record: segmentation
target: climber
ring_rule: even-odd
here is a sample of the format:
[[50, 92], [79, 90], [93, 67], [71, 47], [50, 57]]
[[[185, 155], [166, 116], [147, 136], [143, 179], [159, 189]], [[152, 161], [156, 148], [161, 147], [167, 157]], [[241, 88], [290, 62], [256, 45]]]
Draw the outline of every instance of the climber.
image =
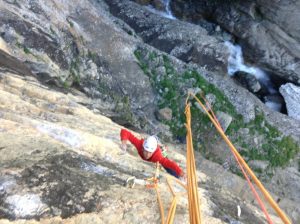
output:
[[121, 129], [120, 135], [122, 144], [121, 147], [123, 151], [126, 151], [127, 147], [127, 142], [130, 141], [136, 148], [141, 158], [144, 160], [155, 163], [155, 162], [159, 162], [169, 174], [178, 178], [186, 179], [185, 174], [181, 168], [173, 161], [167, 158], [162, 155], [162, 152], [157, 140], [156, 136], [151, 136], [146, 139], [139, 139], [135, 137], [132, 133], [125, 129]]

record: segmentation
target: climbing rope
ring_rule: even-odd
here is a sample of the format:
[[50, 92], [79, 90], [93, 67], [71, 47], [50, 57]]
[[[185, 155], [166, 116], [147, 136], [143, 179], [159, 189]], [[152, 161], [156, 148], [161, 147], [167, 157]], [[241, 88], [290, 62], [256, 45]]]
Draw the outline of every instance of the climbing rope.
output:
[[[179, 180], [174, 178], [175, 180], [187, 190], [188, 196], [189, 218], [191, 224], [201, 224], [200, 202], [198, 193], [198, 189], [194, 153], [192, 141], [191, 118], [190, 106], [187, 102], [185, 111], [186, 117], [186, 124], [187, 134], [186, 138], [187, 144], [186, 165], [187, 163], [187, 187]], [[172, 187], [170, 183], [170, 179], [167, 178], [168, 185], [173, 197], [169, 210], [167, 218], [165, 224], [172, 224], [174, 220], [177, 203], [178, 198], [182, 194], [176, 194]], [[164, 224], [164, 212], [158, 188], [158, 181], [157, 177], [159, 176], [159, 164], [157, 163], [156, 167], [156, 171], [155, 176], [147, 180], [152, 182], [152, 184], [146, 186], [149, 188], [155, 188], [159, 204], [161, 216], [161, 223]]]
[[[237, 160], [246, 170], [260, 190], [266, 199], [275, 211], [285, 224], [289, 224], [291, 223], [287, 216], [285, 214], [279, 207], [272, 197], [264, 187], [262, 184], [255, 175], [251, 169], [240, 155], [239, 153], [225, 134], [220, 125], [211, 115], [203, 104], [195, 95], [190, 93], [190, 96], [194, 97], [199, 104], [206, 113], [211, 121], [214, 125], [231, 150], [234, 156]], [[265, 213], [266, 216], [268, 221], [269, 221], [268, 215]], [[263, 211], [265, 210], [264, 208]]]
[[149, 188], [154, 188], [156, 192], [161, 216], [161, 224], [172, 224], [174, 220], [177, 203], [178, 198], [184, 194], [186, 194], [186, 192], [180, 193], [175, 193], [170, 183], [171, 183], [171, 181], [170, 177], [178, 183], [185, 189], [186, 189], [186, 187], [181, 181], [176, 178], [172, 177], [174, 176], [167, 177], [167, 183], [173, 197], [168, 213], [168, 215], [166, 221], [165, 220], [164, 211], [163, 206], [158, 187], [159, 179], [158, 180], [159, 174], [159, 164], [157, 161], [156, 166], [156, 171], [154, 176], [148, 179], [146, 179], [147, 182], [151, 182], [148, 184], [146, 184], [146, 186], [149, 190]]
[[201, 224], [200, 202], [199, 200], [198, 191], [197, 181], [196, 170], [192, 140], [191, 121], [191, 117], [190, 106], [187, 102], [188, 98], [187, 97], [185, 110], [186, 120], [186, 124], [187, 133], [186, 137], [187, 147], [186, 145], [187, 150], [186, 154], [187, 160], [186, 162], [187, 166], [187, 181], [188, 199], [189, 211], [190, 223], [193, 224]]
[[[248, 185], [249, 185], [252, 192], [254, 196], [258, 202], [263, 212], [264, 213], [269, 224], [273, 224], [273, 223], [264, 205], [257, 192], [248, 176], [235, 153], [233, 153], [233, 155], [239, 166], [244, 176], [247, 181]], [[204, 100], [205, 104], [209, 109], [207, 112], [211, 113], [212, 116], [214, 120], [218, 126], [222, 131], [224, 134], [224, 131], [219, 122], [217, 118], [214, 113], [210, 104], [206, 99], [202, 93], [202, 91], [200, 95], [203, 100]]]
[[145, 180], [152, 183], [146, 184], [146, 188], [154, 188], [156, 192], [161, 216], [161, 224], [171, 224], [174, 220], [178, 197], [184, 194], [176, 194], [172, 187], [170, 177], [187, 190], [188, 196], [189, 218], [191, 224], [201, 224], [200, 202], [198, 193], [198, 189], [194, 153], [192, 141], [191, 120], [190, 104], [188, 102], [189, 97], [192, 96], [200, 105], [216, 128], [217, 130], [228, 145], [230, 149], [249, 185], [263, 212], [264, 213], [269, 224], [273, 223], [264, 205], [252, 183], [248, 175], [252, 178], [264, 196], [285, 224], [290, 224], [290, 221], [258, 179], [243, 159], [225, 134], [217, 118], [214, 113], [210, 104], [201, 93], [201, 96], [204, 101], [206, 106], [193, 94], [189, 94], [186, 100], [186, 105], [185, 109], [186, 121], [185, 125], [187, 130], [186, 140], [187, 144], [186, 164], [187, 170], [187, 185], [185, 185], [179, 180], [173, 176], [167, 177], [167, 183], [173, 197], [171, 202], [166, 221], [165, 221], [163, 205], [161, 199], [158, 187], [159, 179], [159, 163], [156, 164], [156, 171], [154, 177]]

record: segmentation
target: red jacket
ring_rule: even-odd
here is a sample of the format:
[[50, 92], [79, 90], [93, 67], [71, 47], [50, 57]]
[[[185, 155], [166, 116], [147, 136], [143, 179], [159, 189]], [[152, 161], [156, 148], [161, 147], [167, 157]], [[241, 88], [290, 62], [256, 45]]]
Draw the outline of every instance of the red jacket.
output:
[[159, 162], [163, 167], [171, 169], [175, 171], [178, 176], [179, 176], [182, 174], [182, 170], [181, 169], [175, 162], [164, 157], [163, 156], [161, 150], [159, 146], [157, 148], [149, 159], [145, 159], [143, 153], [143, 145], [144, 139], [139, 139], [135, 137], [132, 133], [127, 130], [123, 129], [121, 129], [120, 136], [121, 136], [121, 140], [129, 140], [136, 148], [139, 154], [142, 159], [151, 162]]

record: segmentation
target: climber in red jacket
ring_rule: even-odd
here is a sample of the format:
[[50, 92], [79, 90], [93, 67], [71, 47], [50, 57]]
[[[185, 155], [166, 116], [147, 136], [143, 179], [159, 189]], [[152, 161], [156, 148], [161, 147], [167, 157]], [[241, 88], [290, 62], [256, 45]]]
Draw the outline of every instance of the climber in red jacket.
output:
[[132, 133], [125, 129], [121, 129], [120, 136], [121, 136], [122, 148], [125, 152], [127, 147], [127, 142], [130, 141], [136, 148], [141, 158], [144, 160], [155, 163], [155, 162], [159, 162], [164, 168], [168, 173], [178, 178], [182, 177], [185, 178], [185, 175], [181, 168], [173, 161], [168, 159], [169, 158], [165, 158], [162, 154], [161, 148], [158, 146], [158, 142], [156, 137], [155, 136], [151, 136], [146, 139], [139, 139], [135, 137]]

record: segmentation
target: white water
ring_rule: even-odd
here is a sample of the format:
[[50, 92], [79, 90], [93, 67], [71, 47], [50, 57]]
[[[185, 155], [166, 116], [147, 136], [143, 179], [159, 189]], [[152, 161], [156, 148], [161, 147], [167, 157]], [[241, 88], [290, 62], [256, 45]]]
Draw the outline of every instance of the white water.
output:
[[170, 9], [170, 0], [162, 0], [162, 4], [163, 3], [165, 7], [165, 11], [160, 11], [156, 9], [152, 6], [147, 6], [146, 8], [150, 11], [163, 17], [171, 19], [176, 19], [176, 17], [174, 17]]
[[169, 17], [169, 18], [176, 19], [173, 15], [170, 8], [170, 0], [163, 0], [163, 2], [165, 6], [166, 12]]
[[226, 40], [225, 44], [228, 48], [230, 52], [230, 55], [228, 59], [228, 74], [232, 76], [235, 72], [240, 71], [242, 71], [253, 75], [262, 83], [266, 86], [270, 94], [274, 94], [277, 93], [267, 74], [263, 71], [260, 69], [255, 67], [251, 67], [244, 64], [244, 61], [241, 47], [238, 45], [234, 45]]
[[[241, 47], [238, 45], [234, 45], [226, 40], [225, 44], [228, 48], [230, 52], [230, 55], [228, 59], [228, 74], [232, 76], [235, 72], [240, 71], [242, 71], [250, 74], [255, 76], [259, 82], [265, 85], [268, 90], [270, 94], [278, 94], [278, 92], [274, 87], [270, 79], [266, 73], [260, 69], [256, 67], [251, 67], [244, 64], [244, 61]], [[266, 106], [275, 111], [280, 111], [282, 105], [279, 103], [270, 101], [266, 101], [265, 104]]]

